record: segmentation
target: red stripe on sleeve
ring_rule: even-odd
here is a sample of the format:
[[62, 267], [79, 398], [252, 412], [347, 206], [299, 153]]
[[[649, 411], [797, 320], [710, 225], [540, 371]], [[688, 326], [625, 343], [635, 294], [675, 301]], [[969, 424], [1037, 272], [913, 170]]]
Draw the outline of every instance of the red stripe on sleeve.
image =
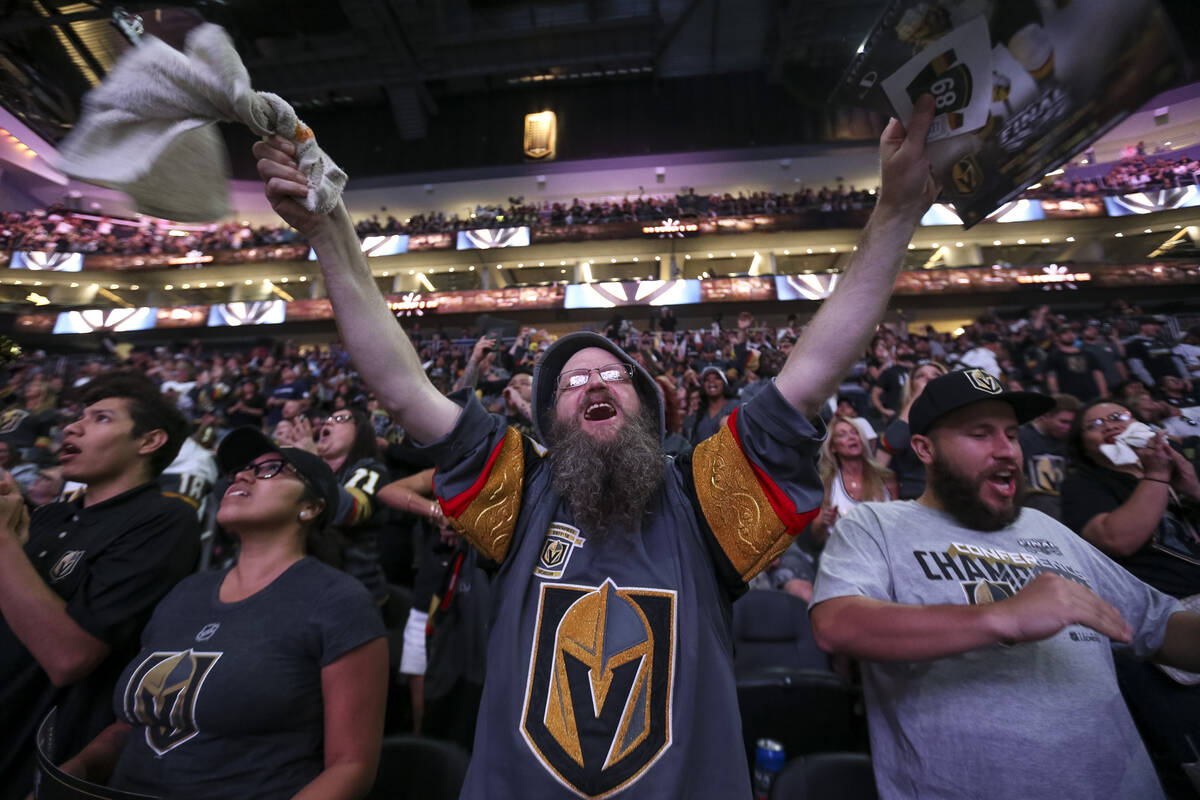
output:
[[730, 416], [727, 423], [734, 439], [753, 471], [773, 510], [786, 527], [788, 534], [795, 536], [802, 532], [819, 512], [819, 507], [803, 513], [797, 513], [793, 502], [779, 486], [746, 455], [737, 431], [737, 415], [740, 409], [735, 409]]
[[490, 455], [484, 468], [475, 482], [467, 489], [454, 497], [449, 499], [437, 497], [446, 516], [457, 519], [470, 505], [482, 490], [499, 455], [507, 437], [507, 432]]

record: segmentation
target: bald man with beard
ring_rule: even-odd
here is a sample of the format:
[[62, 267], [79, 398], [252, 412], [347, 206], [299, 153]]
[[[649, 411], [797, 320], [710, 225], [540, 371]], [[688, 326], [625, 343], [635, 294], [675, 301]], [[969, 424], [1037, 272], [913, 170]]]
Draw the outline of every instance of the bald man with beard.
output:
[[485, 411], [469, 391], [443, 397], [425, 377], [416, 352], [376, 289], [344, 205], [327, 216], [310, 215], [295, 200], [307, 193], [290, 144], [275, 139], [254, 146], [270, 202], [316, 249], [341, 335], [357, 367], [384, 406], [438, 465], [434, 488], [447, 518], [475, 546], [495, 571], [486, 681], [463, 798], [635, 797], [749, 798], [751, 788], [741, 740], [732, 659], [731, 603], [749, 580], [783, 551], [817, 511], [823, 494], [814, 459], [825, 432], [817, 412], [866, 344], [884, 310], [904, 253], [918, 221], [937, 193], [923, 146], [933, 114], [933, 100], [924, 97], [909, 127], [892, 122], [881, 139], [882, 191], [848, 269], [772, 383], [737, 411], [687, 459], [663, 455], [664, 401], [654, 381], [629, 355], [599, 334], [565, 335], [545, 351], [533, 376], [531, 409], [537, 442]]

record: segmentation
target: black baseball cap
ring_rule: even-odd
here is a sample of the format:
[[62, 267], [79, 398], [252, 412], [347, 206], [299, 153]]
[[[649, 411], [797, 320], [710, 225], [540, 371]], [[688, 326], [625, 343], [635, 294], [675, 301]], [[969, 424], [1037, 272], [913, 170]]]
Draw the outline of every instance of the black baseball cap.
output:
[[926, 434], [939, 419], [960, 408], [975, 403], [986, 401], [1002, 401], [1012, 406], [1019, 423], [1023, 423], [1050, 411], [1055, 407], [1055, 401], [1049, 396], [1031, 392], [1006, 392], [997, 378], [980, 368], [973, 368], [962, 371], [951, 372], [929, 381], [909, 411], [909, 426], [912, 434]]
[[228, 475], [249, 465], [253, 460], [266, 453], [276, 453], [297, 471], [324, 502], [324, 508], [317, 520], [317, 526], [322, 527], [336, 514], [339, 503], [339, 485], [330, 467], [317, 455], [302, 449], [290, 447], [279, 447], [258, 429], [248, 426], [235, 429], [223, 438], [217, 447], [216, 460], [221, 473]]

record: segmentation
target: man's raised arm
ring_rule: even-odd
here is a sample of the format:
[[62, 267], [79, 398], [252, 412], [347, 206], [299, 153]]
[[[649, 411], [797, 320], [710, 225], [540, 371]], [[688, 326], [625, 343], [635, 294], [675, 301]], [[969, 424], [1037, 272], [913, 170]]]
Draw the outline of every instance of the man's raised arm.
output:
[[939, 191], [925, 152], [925, 141], [934, 113], [933, 97], [926, 95], [918, 101], [907, 132], [901, 122], [893, 119], [882, 134], [880, 147], [882, 184], [878, 202], [834, 293], [824, 301], [775, 381], [783, 396], [806, 416], [813, 418], [866, 346], [886, 308], [905, 251], [919, 221]]
[[266, 184], [266, 195], [275, 211], [287, 222], [305, 235], [317, 254], [339, 332], [355, 366], [383, 405], [418, 442], [429, 443], [450, 432], [459, 415], [459, 407], [436, 390], [423, 371], [417, 352], [389, 309], [375, 284], [345, 205], [341, 203], [328, 215], [310, 213], [296, 200], [308, 194], [304, 176], [296, 166], [294, 145], [277, 137], [253, 145], [260, 176]]

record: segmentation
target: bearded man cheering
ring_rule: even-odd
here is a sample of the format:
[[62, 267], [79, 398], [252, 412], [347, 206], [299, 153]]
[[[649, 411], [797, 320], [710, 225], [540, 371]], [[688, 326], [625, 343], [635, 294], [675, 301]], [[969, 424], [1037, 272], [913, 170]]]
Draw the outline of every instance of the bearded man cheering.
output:
[[341, 335], [358, 369], [384, 406], [439, 466], [434, 487], [448, 520], [493, 564], [495, 609], [489, 637], [487, 675], [464, 798], [636, 797], [748, 798], [750, 791], [735, 694], [730, 603], [750, 579], [784, 550], [818, 510], [823, 492], [813, 458], [825, 432], [817, 413], [876, 329], [915, 227], [937, 192], [924, 151], [934, 103], [925, 96], [908, 128], [893, 120], [881, 137], [881, 197], [836, 292], [827, 299], [776, 379], [684, 460], [662, 454], [663, 400], [655, 383], [626, 353], [601, 336], [582, 332], [565, 336], [546, 350], [534, 372], [532, 406], [537, 443], [485, 411], [470, 392], [443, 398], [426, 378], [418, 357], [375, 286], [344, 205], [327, 215], [310, 214], [296, 201], [307, 193], [290, 144], [276, 139], [254, 146], [268, 197], [276, 211], [306, 236], [318, 255]]

